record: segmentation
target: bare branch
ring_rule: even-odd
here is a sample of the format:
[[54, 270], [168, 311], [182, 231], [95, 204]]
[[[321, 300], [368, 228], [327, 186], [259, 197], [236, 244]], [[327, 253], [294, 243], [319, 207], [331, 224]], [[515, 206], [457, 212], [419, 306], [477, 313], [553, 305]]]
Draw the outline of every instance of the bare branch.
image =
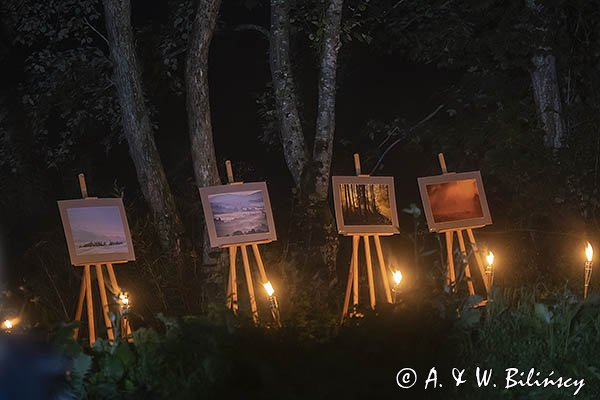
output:
[[[439, 111], [445, 107], [445, 105], [440, 105], [432, 112], [423, 119], [413, 126], [406, 131], [410, 133], [434, 117]], [[379, 166], [389, 151], [404, 139], [404, 135], [390, 145], [386, 149], [382, 154], [369, 174], [373, 174]]]
[[255, 31], [260, 33], [264, 36], [267, 41], [270, 41], [270, 31], [264, 27], [256, 24], [243, 24], [238, 26], [233, 30], [238, 31]]
[[109, 44], [108, 39], [93, 26], [91, 25], [87, 19], [88, 18], [83, 18], [84, 21], [87, 26], [91, 29], [106, 42], [107, 46]]

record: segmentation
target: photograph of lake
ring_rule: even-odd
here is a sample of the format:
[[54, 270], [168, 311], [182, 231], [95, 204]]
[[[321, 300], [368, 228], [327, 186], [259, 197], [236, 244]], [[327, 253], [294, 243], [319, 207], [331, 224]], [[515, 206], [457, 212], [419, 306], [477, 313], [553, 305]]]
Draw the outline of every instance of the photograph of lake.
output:
[[94, 254], [127, 253], [128, 251], [127, 237], [120, 213], [119, 207], [111, 206], [103, 206], [99, 207], [84, 207], [68, 208], [67, 213], [75, 247], [75, 251], [78, 256]]
[[207, 195], [213, 216], [217, 237], [227, 237], [269, 232], [269, 228], [263, 195], [263, 191], [258, 190]]
[[477, 183], [475, 179], [461, 180], [437, 184], [427, 185], [427, 192], [431, 207], [433, 217], [436, 223], [478, 218], [483, 218], [483, 213]]

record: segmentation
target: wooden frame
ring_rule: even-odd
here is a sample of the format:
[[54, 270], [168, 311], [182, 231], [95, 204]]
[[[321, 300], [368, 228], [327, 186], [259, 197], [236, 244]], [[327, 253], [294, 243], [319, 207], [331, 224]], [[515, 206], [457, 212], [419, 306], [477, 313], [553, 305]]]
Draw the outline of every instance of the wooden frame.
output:
[[[399, 233], [399, 228], [398, 215], [397, 210], [393, 177], [352, 176], [332, 176], [332, 186], [334, 203], [338, 232], [342, 234], [367, 233], [375, 233], [379, 234], [390, 233]], [[342, 200], [341, 185], [386, 185], [388, 192], [390, 214], [389, 218], [391, 222], [390, 224], [375, 224], [371, 225], [361, 224], [350, 224], [345, 220]]]
[[[430, 232], [440, 232], [452, 230], [480, 227], [492, 224], [492, 221], [489, 209], [481, 175], [479, 171], [471, 171], [473, 172], [455, 173], [446, 173], [442, 175], [418, 178], [418, 183], [426, 217]], [[481, 215], [476, 217], [449, 219], [444, 220], [440, 217], [436, 218], [431, 202], [430, 195], [428, 188], [435, 185], [441, 185], [456, 182], [467, 181], [474, 180], [476, 184], [476, 192], [473, 194], [478, 196]]]
[[[210, 242], [212, 247], [218, 247], [255, 242], [272, 241], [276, 240], [276, 233], [267, 186], [265, 182], [257, 182], [255, 183], [243, 183], [230, 185], [212, 186], [211, 187], [199, 188], [206, 224], [208, 230]], [[218, 236], [213, 210], [211, 206], [211, 197], [214, 196], [230, 194], [240, 194], [246, 192], [261, 191], [267, 226], [268, 231], [257, 233], [235, 234], [225, 236]]]
[[[57, 201], [58, 205], [72, 265], [77, 266], [112, 262], [135, 261], [135, 256], [133, 244], [122, 199], [118, 198], [107, 198], [103, 199], [91, 198]], [[72, 222], [69, 215], [69, 210], [75, 209], [94, 208], [99, 208], [101, 207], [114, 207], [118, 209], [121, 225], [126, 243], [127, 251], [106, 253], [78, 254], [77, 248], [75, 244], [75, 238], [73, 237]], [[94, 223], [92, 221], [91, 229]]]

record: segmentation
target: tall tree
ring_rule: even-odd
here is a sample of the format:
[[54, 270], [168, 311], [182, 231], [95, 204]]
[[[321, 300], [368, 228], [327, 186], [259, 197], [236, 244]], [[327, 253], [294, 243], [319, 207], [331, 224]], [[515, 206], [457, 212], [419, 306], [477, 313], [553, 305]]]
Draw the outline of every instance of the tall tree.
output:
[[[219, 10], [222, 0], [199, 0], [196, 8], [188, 43], [185, 71], [186, 101], [193, 168], [197, 186], [202, 187], [221, 184], [220, 181], [214, 148], [209, 94], [208, 73], [208, 66], [209, 52]], [[210, 244], [205, 226], [203, 238], [203, 264], [215, 264], [210, 255]], [[220, 276], [212, 277], [218, 281]]]
[[180, 253], [183, 228], [162, 164], [154, 139], [149, 113], [145, 100], [138, 61], [134, 44], [134, 37], [131, 25], [131, 5], [129, 0], [103, 0], [107, 34], [113, 68], [114, 81], [120, 105], [123, 131], [129, 146], [129, 151], [134, 164], [141, 189], [152, 213], [159, 238], [164, 249], [175, 255]]
[[549, 42], [550, 26], [550, 15], [537, 0], [527, 0], [527, 6], [533, 14], [535, 31], [541, 33], [540, 44], [532, 59], [532, 69], [530, 73], [535, 102], [540, 121], [545, 133], [544, 141], [547, 147], [556, 149], [561, 147], [566, 135], [566, 130], [562, 112], [562, 104], [556, 66], [556, 59], [552, 52], [552, 47]]

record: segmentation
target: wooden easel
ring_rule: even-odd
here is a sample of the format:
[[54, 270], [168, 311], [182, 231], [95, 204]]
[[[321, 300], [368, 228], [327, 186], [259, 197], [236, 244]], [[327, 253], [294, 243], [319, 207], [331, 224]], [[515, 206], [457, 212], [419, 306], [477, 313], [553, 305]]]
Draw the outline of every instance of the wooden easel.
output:
[[[351, 233], [347, 235], [352, 237], [352, 256], [350, 264], [347, 287], [346, 289], [341, 322], [348, 316], [349, 305], [351, 295], [353, 307], [359, 306], [359, 250], [360, 240], [363, 239], [366, 263], [369, 292], [370, 305], [373, 310], [376, 306], [376, 301], [375, 286], [370, 243], [370, 237], [372, 237], [374, 243], [384, 288], [385, 296], [387, 303], [392, 303], [392, 298], [389, 280], [389, 276], [384, 259], [380, 240], [380, 236], [390, 236], [390, 233]], [[354, 154], [355, 171], [357, 176], [369, 176], [361, 173], [360, 159], [358, 154]]]
[[[265, 241], [251, 242], [221, 246], [229, 250], [229, 275], [227, 285], [227, 308], [237, 314], [238, 310], [238, 299], [237, 284], [236, 261], [237, 254], [239, 249], [241, 253], [248, 292], [253, 322], [258, 325], [259, 321], [258, 311], [248, 254], [248, 247], [251, 247], [263, 285], [269, 282], [258, 246], [260, 244], [265, 244], [271, 242], [269, 239]], [[227, 177], [229, 185], [241, 184], [244, 182], [235, 182], [232, 169], [231, 162], [227, 159], [226, 164]]]
[[[96, 342], [96, 337], [94, 321], [94, 310], [92, 289], [91, 282], [91, 267], [95, 265], [95, 269], [105, 325], [106, 326], [107, 336], [110, 341], [114, 341], [115, 335], [109, 313], [109, 307], [102, 265], [105, 265], [111, 284], [111, 291], [116, 297], [120, 290], [112, 264], [127, 262], [126, 261], [100, 264], [83, 264], [84, 270], [75, 317], [76, 321], [82, 321], [83, 306], [85, 300], [88, 323], [89, 343], [91, 346]], [[80, 173], [78, 176], [82, 197], [85, 199], [95, 199], [95, 197], [89, 197], [84, 174]], [[128, 318], [122, 318], [121, 335], [130, 338], [132, 333]], [[74, 330], [74, 338], [77, 339], [79, 332], [79, 327]]]
[[[470, 243], [471, 249], [475, 257], [476, 263], [484, 285], [486, 297], [489, 297], [490, 283], [488, 280], [488, 275], [485, 271], [485, 266], [481, 255], [473, 232], [473, 228], [466, 228], [464, 229], [456, 229], [440, 231], [440, 233], [445, 233], [448, 269], [446, 279], [446, 283], [453, 293], [456, 289], [456, 276], [453, 252], [453, 246], [454, 234], [456, 233], [458, 240], [459, 248], [462, 258], [462, 262], [464, 266], [464, 271], [467, 282], [468, 290], [471, 296], [475, 294], [472, 278], [469, 259], [462, 231], [466, 231]], [[443, 153], [439, 153], [438, 157], [443, 174], [449, 174]]]

